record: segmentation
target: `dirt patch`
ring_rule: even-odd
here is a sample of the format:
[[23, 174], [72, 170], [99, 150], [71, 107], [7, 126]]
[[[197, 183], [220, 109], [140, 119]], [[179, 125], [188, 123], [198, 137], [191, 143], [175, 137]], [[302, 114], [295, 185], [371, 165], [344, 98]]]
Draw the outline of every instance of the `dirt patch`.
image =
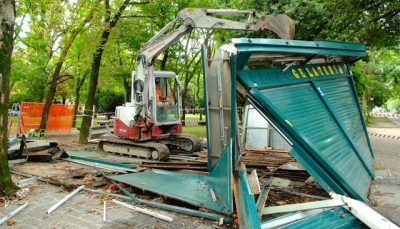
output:
[[66, 150], [70, 150], [82, 148], [86, 148], [96, 146], [96, 145], [91, 143], [83, 144], [79, 144], [79, 133], [75, 133], [67, 134], [69, 133], [63, 134], [53, 134], [51, 133], [46, 135], [46, 136], [41, 138], [41, 140], [47, 140], [57, 142], [60, 148]]
[[39, 177], [60, 183], [65, 184], [65, 186], [74, 187], [88, 184], [89, 178], [93, 176], [93, 174], [97, 174], [97, 172], [94, 168], [87, 166], [60, 160], [54, 160], [50, 162], [28, 162], [21, 164], [12, 165], [11, 170], [18, 172], [35, 176]]
[[[57, 183], [65, 184], [65, 186], [73, 188], [82, 185], [90, 186], [90, 184], [94, 177], [99, 176], [98, 172], [92, 167], [60, 160], [53, 160], [49, 162], [29, 162], [18, 164], [14, 164], [10, 166], [10, 170], [21, 173], [35, 176], [53, 181]], [[45, 140], [55, 142], [58, 144], [59, 148], [68, 152], [70, 150], [96, 147], [96, 145], [91, 143], [83, 144], [78, 144], [79, 137], [79, 133], [76, 129], [70, 132], [72, 133], [46, 133], [46, 136], [41, 137], [40, 140]]]

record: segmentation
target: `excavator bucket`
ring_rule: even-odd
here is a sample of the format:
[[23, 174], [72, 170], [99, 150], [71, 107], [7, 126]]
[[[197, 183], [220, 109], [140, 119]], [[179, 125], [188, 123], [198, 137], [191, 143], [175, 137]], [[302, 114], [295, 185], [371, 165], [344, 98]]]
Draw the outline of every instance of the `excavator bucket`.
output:
[[259, 19], [258, 24], [261, 29], [262, 30], [266, 29], [272, 31], [276, 34], [282, 39], [292, 40], [294, 38], [295, 30], [295, 26], [293, 21], [291, 18], [284, 14], [280, 14], [275, 16], [275, 17], [271, 15], [267, 15], [263, 16]]

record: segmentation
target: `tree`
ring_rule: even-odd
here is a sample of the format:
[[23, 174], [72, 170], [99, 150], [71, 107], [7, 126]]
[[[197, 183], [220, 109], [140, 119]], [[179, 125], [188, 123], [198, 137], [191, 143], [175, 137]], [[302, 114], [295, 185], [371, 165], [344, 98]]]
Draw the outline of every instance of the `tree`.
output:
[[[183, 78], [182, 99], [183, 97], [182, 103], [182, 107], [186, 109], [186, 98], [188, 98], [189, 92], [189, 84], [194, 78], [198, 73], [201, 68], [201, 60], [200, 53], [199, 44], [190, 39], [190, 37], [189, 37], [186, 44], [183, 57], [184, 59], [184, 64], [183, 66], [186, 70], [182, 72]], [[191, 48], [191, 50], [192, 56], [189, 55], [189, 43], [191, 43], [195, 46], [197, 46], [197, 51], [193, 53], [193, 48]], [[185, 115], [186, 111], [185, 109], [182, 116], [182, 120], [185, 120]], [[209, 38], [207, 37], [206, 41]]]
[[65, 42], [62, 49], [61, 54], [57, 62], [56, 67], [53, 74], [50, 86], [50, 90], [47, 96], [45, 104], [43, 111], [40, 125], [40, 129], [46, 129], [48, 117], [51, 105], [55, 95], [57, 86], [57, 81], [59, 80], [61, 69], [67, 56], [70, 49], [75, 39], [80, 32], [84, 27], [92, 18], [95, 10], [100, 1], [101, 0], [96, 0], [93, 4], [91, 9], [86, 18], [79, 23], [79, 25], [73, 28], [68, 38], [64, 38]]
[[[398, 56], [398, 45], [400, 30], [398, 25], [399, 13], [399, 0], [389, 1], [385, 0], [369, 1], [361, 0], [357, 1], [341, 0], [335, 1], [305, 0], [251, 0], [247, 1], [237, 0], [228, 1], [216, 0], [206, 2], [198, 0], [176, 0], [170, 1], [154, 0], [140, 4], [131, 0], [114, 29], [108, 26], [117, 13], [124, 0], [109, 1], [109, 11], [97, 10], [89, 26], [85, 26], [75, 40], [60, 72], [67, 70], [74, 76], [75, 86], [75, 101], [77, 107], [81, 97], [84, 104], [90, 89], [92, 94], [111, 86], [113, 91], [119, 93], [125, 89], [125, 102], [129, 101], [131, 72], [134, 68], [140, 45], [146, 42], [157, 32], [174, 19], [180, 10], [187, 7], [238, 9], [256, 9], [259, 13], [272, 14], [285, 13], [295, 20], [296, 27], [295, 39], [308, 40], [334, 40], [363, 43], [368, 45], [368, 49], [378, 51], [384, 46]], [[95, 0], [87, 1], [80, 0], [74, 1], [22, 0], [17, 2], [17, 22], [15, 34], [19, 33], [14, 50], [11, 77], [11, 100], [17, 102], [25, 100], [41, 102], [55, 90], [50, 85], [63, 50], [71, 32], [88, 13]], [[182, 83], [182, 98], [189, 106], [194, 100], [199, 101], [203, 86], [199, 78], [201, 69], [196, 64], [200, 58], [197, 54], [200, 48], [198, 44], [205, 37], [200, 30], [196, 29], [169, 48], [156, 59], [155, 69], [175, 71]], [[385, 70], [389, 75], [366, 76], [364, 71], [360, 71], [360, 78], [356, 78], [357, 88], [363, 88], [371, 77], [375, 77], [372, 87], [388, 84], [387, 88], [392, 90], [391, 98], [399, 97], [400, 89], [396, 75], [398, 68], [390, 72]], [[270, 31], [255, 32], [215, 30], [209, 40], [217, 47], [228, 42], [234, 37], [278, 38]], [[86, 53], [93, 53], [101, 58], [101, 66], [96, 73], [92, 65], [94, 59]], [[87, 86], [89, 80], [83, 77], [91, 72], [95, 75], [92, 81], [97, 87]], [[29, 18], [30, 31], [19, 32], [26, 26], [21, 26], [24, 18]], [[222, 16], [229, 19], [245, 21], [247, 16]], [[104, 43], [102, 36], [107, 29], [112, 30]], [[386, 58], [389, 71], [390, 63], [397, 64], [394, 60]], [[375, 101], [375, 102], [386, 101], [386, 94]], [[101, 1], [101, 7], [107, 6], [106, 1]], [[110, 21], [105, 21], [109, 12]], [[379, 91], [378, 87], [370, 92]], [[101, 47], [101, 53], [95, 50]], [[86, 7], [78, 8], [83, 3]], [[68, 20], [60, 19], [68, 16]], [[189, 46], [185, 46], [190, 38]], [[85, 106], [89, 111], [92, 107]], [[210, 49], [210, 54], [216, 49]]]
[[11, 67], [11, 59], [13, 48], [13, 36], [15, 20], [15, 2], [12, 0], [0, 0], [0, 90], [1, 88], [0, 97], [0, 127], [1, 131], [0, 138], [0, 195], [9, 195], [12, 191], [18, 189], [12, 182], [8, 165], [7, 142], [7, 130], [10, 87], [9, 87]]
[[[101, 38], [99, 43], [93, 56], [93, 60], [92, 64], [90, 80], [89, 85], [89, 91], [86, 102], [85, 107], [90, 109], [85, 109], [84, 116], [82, 120], [82, 123], [80, 132], [79, 143], [86, 143], [88, 140], [90, 124], [91, 124], [91, 118], [94, 112], [91, 108], [93, 107], [95, 100], [95, 95], [98, 82], [100, 66], [105, 46], [108, 40], [113, 29], [117, 24], [122, 14], [128, 5], [131, 4], [130, 0], [125, 0], [113, 15], [113, 13], [110, 4], [110, 0], [105, 0], [105, 10], [106, 14], [104, 22], [104, 29], [101, 34]], [[147, 1], [142, 3], [133, 3], [136, 4], [147, 4]]]
[[[399, 87], [400, 71], [399, 67], [400, 63], [399, 59], [400, 55], [395, 49], [382, 49], [378, 50], [369, 50], [367, 61], [361, 61], [357, 62], [353, 69], [358, 95], [361, 99], [364, 112], [371, 112], [371, 109], [376, 106], [389, 108], [389, 109], [394, 110], [399, 107], [394, 102], [399, 98], [400, 92]], [[388, 107], [387, 102], [391, 100], [392, 106]]]

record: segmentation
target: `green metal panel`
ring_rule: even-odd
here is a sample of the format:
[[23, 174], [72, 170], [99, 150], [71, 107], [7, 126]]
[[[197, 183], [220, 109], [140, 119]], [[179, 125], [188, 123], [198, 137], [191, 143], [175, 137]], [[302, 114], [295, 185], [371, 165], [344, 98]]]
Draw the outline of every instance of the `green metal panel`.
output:
[[309, 83], [312, 81], [317, 81], [319, 82], [327, 80], [348, 77], [350, 74], [347, 67], [344, 63], [335, 63], [331, 64], [321, 64], [297, 65], [286, 68], [274, 68], [242, 71], [238, 72], [239, 78], [241, 82], [243, 82], [247, 89], [254, 88], [274, 88], [282, 86], [290, 85], [294, 85], [304, 83]]
[[224, 150], [218, 161], [209, 175], [188, 174], [182, 173], [159, 170], [155, 170], [138, 173], [109, 176], [108, 178], [134, 186], [146, 190], [156, 193], [201, 207], [213, 210], [225, 214], [233, 214], [233, 208], [232, 174], [231, 147], [229, 144]]
[[[202, 61], [203, 79], [204, 77], [203, 84], [203, 88], [206, 89], [207, 87], [207, 83], [208, 79], [207, 79], [206, 75], [209, 74], [209, 67], [205, 64], [208, 63], [207, 57], [208, 59], [207, 49], [205, 46], [205, 44], [201, 45]], [[206, 115], [205, 119], [207, 124], [210, 122], [208, 120], [210, 116], [209, 112], [208, 103], [206, 102], [204, 102], [205, 113]], [[211, 154], [207, 154], [207, 170], [210, 171], [212, 163], [210, 163], [212, 159], [211, 156]], [[206, 135], [207, 139], [210, 139], [209, 125], [206, 125]], [[208, 95], [206, 90], [205, 89], [203, 95], [204, 101], [208, 101]], [[207, 149], [210, 149], [210, 141], [208, 141], [206, 142], [207, 146]]]
[[353, 140], [354, 138], [355, 145], [359, 148], [359, 152], [363, 153], [362, 156], [363, 160], [365, 160], [368, 166], [372, 168], [373, 160], [373, 154], [369, 147], [368, 136], [366, 131], [364, 127], [363, 117], [361, 114], [357, 105], [358, 101], [353, 94], [351, 78], [342, 79], [333, 81], [322, 81], [318, 84], [325, 89], [326, 98], [327, 98], [330, 104], [335, 111], [338, 117], [342, 122], [346, 130], [350, 135]]
[[278, 228], [287, 228], [294, 229], [298, 228], [304, 229], [327, 228], [341, 228], [345, 229], [350, 228], [368, 228], [359, 220], [353, 215], [343, 208], [341, 207], [338, 207], [328, 210], [316, 215], [302, 219], [297, 221]]
[[93, 159], [88, 157], [84, 157], [71, 155], [70, 158], [73, 159], [85, 161], [90, 162], [102, 164], [118, 167], [131, 169], [131, 166], [126, 164], [116, 162], [112, 162], [103, 160]]
[[[248, 92], [247, 96], [251, 103], [267, 117], [283, 132], [293, 145], [293, 149], [290, 153], [305, 167], [328, 192], [333, 191], [363, 201], [368, 201], [367, 196], [371, 179], [374, 175], [372, 167], [373, 155], [366, 130], [365, 125], [354, 87], [348, 63], [352, 63], [365, 56], [365, 46], [360, 44], [324, 41], [307, 42], [264, 39], [233, 39], [232, 43], [236, 49], [236, 69], [238, 81]], [[283, 54], [289, 59], [295, 56], [303, 57], [304, 62], [289, 62], [281, 67], [252, 70], [244, 70], [247, 63], [253, 54], [271, 56]], [[323, 63], [319, 61], [309, 63], [314, 57], [321, 58], [340, 58], [342, 62], [332, 61]]]
[[[269, 110], [273, 110], [279, 126], [283, 126], [289, 133], [294, 143], [299, 144], [314, 162], [309, 164], [313, 167], [318, 167], [324, 170], [331, 177], [330, 181], [336, 184], [330, 184], [331, 187], [340, 186], [342, 190], [346, 190], [345, 195], [349, 195], [354, 198], [367, 201], [366, 195], [369, 189], [370, 181], [370, 176], [353, 150], [351, 145], [347, 140], [342, 131], [338, 126], [328, 110], [320, 99], [317, 93], [310, 84], [301, 84], [292, 86], [260, 90], [253, 88], [250, 92], [256, 100], [261, 101], [261, 104]], [[336, 192], [341, 193], [341, 190], [332, 189]]]
[[341, 56], [345, 57], [345, 61], [351, 64], [355, 62], [366, 55], [365, 53], [366, 49], [365, 45], [353, 43], [349, 43], [330, 41], [307, 41], [293, 40], [271, 39], [250, 39], [239, 38], [235, 39], [231, 39], [233, 43], [238, 52], [237, 69], [242, 70], [246, 64], [252, 53], [285, 53], [296, 54], [317, 55], [326, 56], [324, 55], [337, 56]]

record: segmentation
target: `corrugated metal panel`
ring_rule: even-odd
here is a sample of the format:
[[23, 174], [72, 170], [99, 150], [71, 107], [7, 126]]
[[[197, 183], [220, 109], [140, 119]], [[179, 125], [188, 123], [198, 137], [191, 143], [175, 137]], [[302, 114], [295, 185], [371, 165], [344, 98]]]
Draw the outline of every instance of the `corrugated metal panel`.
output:
[[261, 90], [259, 91], [264, 97], [276, 110], [285, 122], [289, 122], [296, 128], [291, 130], [296, 131], [298, 136], [308, 145], [304, 147], [310, 152], [317, 162], [323, 166], [339, 182], [352, 187], [344, 189], [352, 189], [365, 197], [369, 189], [370, 179], [369, 175], [354, 152], [351, 146], [315, 91], [310, 84], [299, 85], [272, 89]]
[[309, 217], [300, 220], [286, 225], [278, 228], [284, 229], [287, 228], [294, 229], [298, 228], [305, 229], [328, 228], [368, 228], [364, 224], [348, 211], [341, 207], [337, 207], [332, 209], [331, 209], [319, 214]]
[[320, 86], [325, 89], [326, 98], [328, 99], [330, 104], [335, 111], [338, 117], [343, 123], [345, 128], [349, 133], [352, 138], [362, 154], [363, 159], [365, 160], [370, 167], [372, 167], [373, 159], [373, 155], [368, 146], [369, 146], [367, 136], [364, 128], [363, 127], [363, 121], [357, 106], [358, 101], [352, 94], [352, 85], [349, 79], [345, 78], [331, 81], [325, 81], [319, 82]]
[[351, 77], [346, 65], [342, 63], [322, 64], [294, 66], [283, 72], [280, 68], [245, 71], [238, 72], [239, 80], [250, 92], [249, 97], [250, 101], [279, 127], [280, 131], [284, 132], [293, 144], [294, 149], [291, 153], [318, 181], [328, 192], [333, 191], [337, 193], [350, 196], [356, 199], [366, 201], [371, 178], [373, 176], [372, 167], [373, 157], [369, 145], [360, 110], [357, 104], [356, 94], [352, 86]]

